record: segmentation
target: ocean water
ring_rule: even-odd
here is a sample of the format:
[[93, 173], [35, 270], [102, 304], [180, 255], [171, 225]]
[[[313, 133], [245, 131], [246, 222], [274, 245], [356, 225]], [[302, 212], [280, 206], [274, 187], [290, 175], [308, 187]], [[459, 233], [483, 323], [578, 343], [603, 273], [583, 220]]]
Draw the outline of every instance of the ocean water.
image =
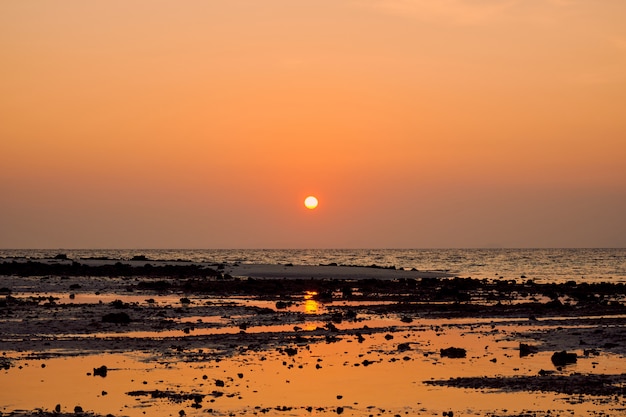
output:
[[143, 255], [152, 260], [178, 260], [217, 263], [242, 263], [295, 264], [314, 265], [334, 263], [341, 265], [377, 266], [445, 271], [460, 277], [512, 279], [532, 279], [538, 282], [560, 282], [572, 280], [578, 282], [626, 282], [626, 248], [610, 249], [353, 249], [295, 249], [287, 250], [265, 249], [188, 249], [140, 249], [22, 250], [0, 250], [0, 258], [24, 257], [34, 259], [52, 257], [62, 252], [74, 260], [103, 257], [111, 259], [128, 260], [137, 255]]

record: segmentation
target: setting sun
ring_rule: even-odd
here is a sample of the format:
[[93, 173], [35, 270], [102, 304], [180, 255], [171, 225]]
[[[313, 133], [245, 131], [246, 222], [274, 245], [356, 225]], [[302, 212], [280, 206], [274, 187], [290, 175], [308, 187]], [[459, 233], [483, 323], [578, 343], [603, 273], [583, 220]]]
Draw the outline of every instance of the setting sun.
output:
[[304, 204], [306, 208], [311, 209], [311, 210], [316, 208], [318, 205], [318, 201], [316, 197], [312, 196], [308, 196], [304, 201]]

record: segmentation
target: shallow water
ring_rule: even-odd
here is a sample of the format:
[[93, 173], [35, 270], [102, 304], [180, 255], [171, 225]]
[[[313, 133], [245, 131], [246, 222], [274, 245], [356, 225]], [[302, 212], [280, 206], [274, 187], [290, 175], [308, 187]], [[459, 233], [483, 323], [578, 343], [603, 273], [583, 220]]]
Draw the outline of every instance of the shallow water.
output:
[[[575, 415], [590, 415], [603, 411], [615, 410], [620, 400], [604, 402], [589, 397], [583, 402], [558, 394], [521, 392], [505, 393], [492, 390], [469, 390], [425, 385], [425, 380], [464, 376], [531, 375], [550, 366], [550, 353], [544, 352], [520, 359], [515, 343], [502, 339], [502, 332], [493, 332], [486, 326], [451, 326], [437, 329], [395, 329], [392, 343], [383, 334], [367, 335], [362, 343], [347, 337], [333, 343], [320, 343], [296, 347], [298, 352], [290, 356], [278, 350], [245, 353], [220, 360], [182, 362], [160, 358], [153, 352], [136, 352], [68, 357], [54, 357], [41, 360], [28, 359], [28, 352], [21, 353], [20, 366], [0, 372], [0, 386], [2, 390], [2, 411], [40, 408], [51, 411], [59, 403], [66, 412], [77, 406], [103, 414], [142, 416], [146, 413], [157, 416], [177, 416], [182, 409], [188, 415], [246, 415], [268, 408], [262, 415], [308, 415], [337, 414], [337, 407], [343, 407], [346, 415], [376, 415], [380, 414], [441, 415], [443, 411], [454, 411], [456, 415], [483, 415], [488, 410], [507, 410], [511, 412], [554, 409], [565, 410]], [[604, 355], [583, 360], [568, 368], [567, 372], [626, 373], [626, 361], [621, 356]], [[188, 397], [179, 401], [129, 393], [155, 390], [184, 394], [198, 394], [204, 396], [199, 403]], [[468, 348], [468, 357], [463, 359], [440, 358], [437, 349], [459, 344]], [[108, 368], [107, 377], [93, 376], [93, 369], [104, 365]], [[411, 341], [411, 350], [400, 352], [394, 348], [398, 343]], [[314, 408], [311, 414], [306, 407]]]

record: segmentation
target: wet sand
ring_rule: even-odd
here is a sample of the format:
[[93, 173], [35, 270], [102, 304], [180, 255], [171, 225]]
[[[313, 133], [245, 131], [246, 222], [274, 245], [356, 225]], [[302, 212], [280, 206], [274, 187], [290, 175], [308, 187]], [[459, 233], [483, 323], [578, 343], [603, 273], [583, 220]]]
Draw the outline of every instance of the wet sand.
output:
[[505, 416], [626, 415], [626, 361], [626, 291], [622, 284], [540, 284], [523, 279], [505, 281], [451, 277], [446, 271], [409, 271], [381, 267], [195, 264], [171, 262], [96, 260], [22, 260], [9, 260], [0, 265], [0, 411], [4, 414], [174, 415], [373, 415], [474, 415]]

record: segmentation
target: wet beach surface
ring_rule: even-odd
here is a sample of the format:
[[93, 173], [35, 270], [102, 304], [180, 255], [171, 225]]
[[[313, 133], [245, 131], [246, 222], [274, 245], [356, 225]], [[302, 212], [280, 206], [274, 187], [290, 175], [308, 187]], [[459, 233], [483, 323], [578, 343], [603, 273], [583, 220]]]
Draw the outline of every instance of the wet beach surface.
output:
[[375, 416], [379, 415], [592, 416], [626, 414], [626, 309], [624, 284], [584, 283], [539, 284], [524, 278], [505, 280], [457, 278], [440, 271], [408, 271], [377, 267], [199, 264], [168, 262], [57, 259], [41, 261], [10, 260], [0, 264], [0, 412], [13, 415], [44, 414], [145, 415], [278, 415], [282, 416], [335, 415]]

